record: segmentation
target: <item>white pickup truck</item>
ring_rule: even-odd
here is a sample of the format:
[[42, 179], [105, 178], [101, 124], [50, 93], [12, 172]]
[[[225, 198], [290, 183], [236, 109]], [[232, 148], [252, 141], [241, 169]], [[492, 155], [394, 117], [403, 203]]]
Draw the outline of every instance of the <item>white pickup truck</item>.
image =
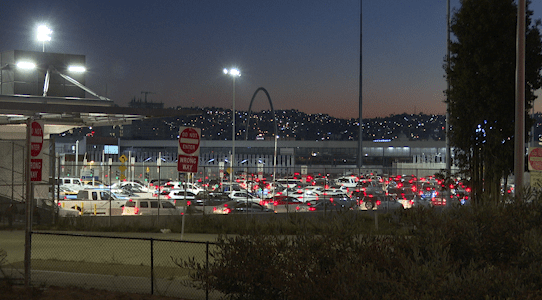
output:
[[82, 214], [101, 215], [118, 215], [122, 214], [122, 207], [126, 204], [126, 199], [119, 199], [107, 189], [83, 189], [78, 192], [76, 199], [69, 199], [59, 200], [58, 203], [60, 207], [65, 208], [78, 209]]

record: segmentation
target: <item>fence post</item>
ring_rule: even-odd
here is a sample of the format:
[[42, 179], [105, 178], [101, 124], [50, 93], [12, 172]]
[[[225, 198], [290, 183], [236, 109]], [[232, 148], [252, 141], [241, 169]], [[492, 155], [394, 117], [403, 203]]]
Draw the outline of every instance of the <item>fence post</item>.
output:
[[206, 241], [206, 273], [205, 271], [206, 277], [205, 275], [206, 284], [205, 288], [206, 294], [206, 300], [210, 299], [209, 298], [209, 243], [210, 242]]
[[151, 295], [154, 295], [154, 254], [153, 247], [154, 239], [152, 238], [150, 238], [151, 256], [151, 260], [150, 264], [151, 268]]

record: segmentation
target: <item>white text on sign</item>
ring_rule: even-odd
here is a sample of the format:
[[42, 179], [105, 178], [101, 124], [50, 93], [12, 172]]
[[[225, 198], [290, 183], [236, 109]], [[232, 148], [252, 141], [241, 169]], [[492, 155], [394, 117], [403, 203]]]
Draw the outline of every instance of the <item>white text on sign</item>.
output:
[[184, 172], [195, 173], [197, 172], [199, 156], [194, 156], [178, 155], [178, 170], [180, 172]]
[[36, 136], [42, 136], [43, 134], [42, 128], [40, 127], [32, 127], [32, 130], [31, 135]]
[[43, 163], [42, 159], [31, 159], [30, 166], [30, 178], [32, 182], [37, 181], [41, 181], [42, 179], [42, 165], [43, 167], [42, 161]]

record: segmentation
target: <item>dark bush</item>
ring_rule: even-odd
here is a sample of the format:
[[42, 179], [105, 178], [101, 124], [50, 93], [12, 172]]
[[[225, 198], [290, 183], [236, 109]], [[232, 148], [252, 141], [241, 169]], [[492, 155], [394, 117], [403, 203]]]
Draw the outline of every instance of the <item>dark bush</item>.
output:
[[[182, 266], [194, 268], [193, 279], [223, 293], [231, 299], [542, 299], [542, 235], [541, 202], [537, 200], [530, 203], [515, 203], [492, 205], [459, 207], [440, 211], [433, 209], [406, 210], [399, 219], [404, 229], [393, 234], [360, 234], [356, 218], [349, 215], [338, 215], [324, 226], [307, 220], [295, 224], [297, 234], [288, 236], [268, 230], [264, 233], [256, 231], [244, 235], [220, 238], [208, 268], [193, 261], [184, 262]], [[319, 231], [317, 235], [313, 230], [316, 226]], [[390, 223], [395, 218], [386, 218]]]

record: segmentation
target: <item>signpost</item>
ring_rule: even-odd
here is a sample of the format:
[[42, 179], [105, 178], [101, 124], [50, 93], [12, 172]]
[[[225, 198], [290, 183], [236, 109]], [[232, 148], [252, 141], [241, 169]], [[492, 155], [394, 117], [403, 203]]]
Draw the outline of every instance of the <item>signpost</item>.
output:
[[33, 205], [35, 204], [33, 200], [34, 184], [33, 182], [42, 180], [43, 159], [41, 154], [43, 146], [44, 134], [44, 121], [36, 121], [29, 117], [26, 122], [26, 158], [27, 166], [25, 173], [26, 188], [25, 211], [26, 226], [25, 227], [25, 233], [24, 274], [24, 283], [27, 288], [30, 284], [31, 258], [31, 248], [32, 212]]
[[[201, 128], [185, 127], [180, 127], [179, 133], [178, 148], [178, 172], [193, 173], [197, 173], [200, 149]], [[181, 239], [183, 239], [184, 232], [185, 218], [186, 213], [183, 213], [182, 223], [181, 230]], [[183, 200], [178, 202], [182, 203], [185, 208], [187, 207], [187, 199], [186, 187], [185, 190], [185, 196]]]

